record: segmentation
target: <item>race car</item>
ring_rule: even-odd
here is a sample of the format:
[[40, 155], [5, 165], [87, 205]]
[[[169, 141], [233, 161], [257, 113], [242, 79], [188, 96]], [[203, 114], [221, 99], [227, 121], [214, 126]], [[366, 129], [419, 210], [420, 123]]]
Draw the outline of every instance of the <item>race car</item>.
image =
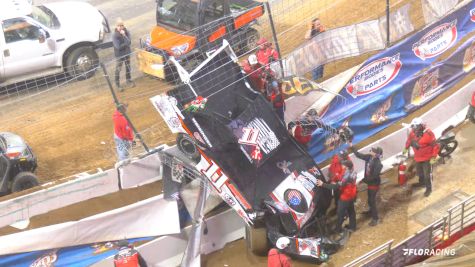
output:
[[279, 238], [286, 237], [295, 241], [297, 245], [289, 247], [287, 253], [309, 256], [321, 260], [328, 259], [327, 254], [334, 251], [336, 244], [323, 237], [324, 233], [309, 232], [309, 223], [316, 223], [315, 214], [323, 214], [330, 204], [331, 194], [329, 190], [316, 186], [316, 179], [326, 180], [324, 176], [312, 158], [296, 141], [289, 133], [286, 126], [279, 118], [271, 105], [260, 92], [252, 88], [244, 73], [238, 64], [238, 60], [230, 45], [224, 40], [222, 46], [190, 73], [172, 58], [183, 83], [165, 94], [153, 97], [151, 101], [174, 133], [178, 133], [177, 144], [181, 151], [196, 162], [195, 168], [204, 175], [222, 199], [238, 213], [249, 226], [265, 225], [267, 238], [274, 246]]

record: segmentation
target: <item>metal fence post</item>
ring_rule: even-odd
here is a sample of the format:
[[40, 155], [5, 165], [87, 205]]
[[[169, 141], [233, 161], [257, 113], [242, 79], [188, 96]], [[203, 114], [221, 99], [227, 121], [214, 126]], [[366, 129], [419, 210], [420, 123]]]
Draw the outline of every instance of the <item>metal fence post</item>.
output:
[[[100, 65], [104, 73], [104, 76], [108, 84], [111, 93], [117, 108], [121, 105], [111, 83], [107, 70], [104, 64], [102, 62]], [[146, 151], [148, 154], [150, 151], [140, 134], [136, 129], [129, 117], [127, 116], [126, 112], [123, 112], [120, 108], [119, 110], [123, 115], [132, 129], [135, 135], [139, 140]]]
[[389, 47], [390, 45], [390, 0], [386, 0], [386, 17], [387, 21], [386, 30], [387, 35], [386, 42], [386, 47]]
[[275, 43], [279, 58], [279, 63], [281, 70], [281, 77], [284, 77], [284, 67], [282, 61], [281, 53], [280, 48], [276, 34], [276, 32], [271, 11], [270, 7], [269, 2], [265, 1], [264, 4], [267, 10], [270, 24], [272, 32], [272, 34], [273, 42]]
[[448, 219], [448, 234], [449, 238], [451, 235], [451, 231], [452, 223], [451, 224], [452, 218], [452, 210], [449, 210]]
[[461, 213], [461, 222], [460, 220], [461, 227], [461, 231], [465, 230], [464, 229], [464, 213], [465, 203], [467, 202], [463, 202], [462, 204]]
[[430, 230], [428, 248], [431, 249], [432, 247], [432, 242], [433, 244], [432, 240], [433, 238], [433, 232], [434, 234], [433, 230], [434, 226], [433, 228], [433, 224], [432, 224], [429, 229]]

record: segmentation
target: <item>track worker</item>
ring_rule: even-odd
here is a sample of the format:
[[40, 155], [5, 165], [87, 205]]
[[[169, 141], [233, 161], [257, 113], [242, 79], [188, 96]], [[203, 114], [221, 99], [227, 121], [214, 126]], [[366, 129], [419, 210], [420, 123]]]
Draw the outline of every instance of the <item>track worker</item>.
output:
[[290, 267], [292, 266], [290, 257], [286, 255], [283, 251], [290, 243], [290, 239], [286, 237], [281, 237], [277, 240], [276, 244], [277, 248], [273, 248], [269, 250], [268, 255], [268, 267]]
[[420, 118], [414, 118], [411, 122], [411, 131], [407, 139], [403, 153], [406, 154], [411, 146], [414, 151], [414, 159], [416, 163], [416, 171], [420, 181], [414, 186], [425, 186], [426, 190], [423, 196], [428, 197], [432, 191], [432, 178], [433, 180], [432, 166], [436, 161], [436, 157], [439, 149], [434, 133], [426, 126]]
[[123, 114], [127, 111], [128, 104], [124, 103], [120, 103], [113, 115], [114, 131], [114, 139], [116, 146], [117, 157], [119, 162], [129, 158], [129, 154], [130, 147], [134, 145], [134, 136], [133, 131], [127, 120]]
[[271, 43], [268, 42], [266, 38], [262, 38], [256, 43], [259, 47], [259, 49], [256, 53], [257, 59], [259, 63], [267, 68], [269, 67], [268, 65], [273, 62], [279, 60], [279, 55], [277, 51], [273, 48]]
[[380, 176], [381, 172], [383, 166], [381, 162], [383, 151], [381, 147], [374, 147], [370, 149], [369, 154], [364, 154], [357, 151], [350, 142], [350, 148], [356, 157], [365, 161], [365, 168], [363, 182], [367, 184], [368, 200], [367, 198], [369, 210], [362, 213], [370, 215], [372, 219], [368, 226], [375, 226], [378, 224], [379, 220], [377, 208], [376, 197], [380, 186], [381, 180]]
[[[345, 169], [342, 163], [343, 161], [348, 160], [352, 161], [349, 157], [348, 152], [344, 150], [340, 150], [338, 154], [334, 155], [330, 164], [328, 172], [329, 174], [329, 178], [331, 183], [336, 183], [342, 180]], [[335, 203], [335, 207], [337, 211], [339, 197], [340, 199], [340, 190], [336, 189], [332, 191]]]
[[[316, 36], [325, 31], [325, 28], [321, 22], [319, 18], [314, 18], [309, 24], [305, 35], [305, 39], [309, 40]], [[312, 78], [313, 80], [317, 80], [323, 77], [324, 71], [324, 64], [321, 64], [312, 70]]]
[[114, 257], [114, 266], [117, 267], [147, 267], [147, 265], [145, 261], [138, 251], [135, 249], [130, 245], [129, 244], [127, 240], [122, 240], [118, 242], [119, 250], [119, 251]]
[[252, 88], [257, 90], [260, 92], [264, 92], [264, 79], [262, 78], [263, 74], [263, 70], [262, 65], [259, 64], [256, 55], [253, 54], [249, 56], [247, 60], [243, 61], [242, 66], [242, 67], [244, 71], [248, 77], [251, 84]]
[[338, 204], [337, 213], [337, 222], [335, 230], [338, 233], [342, 233], [342, 225], [346, 215], [348, 215], [349, 219], [349, 226], [348, 228], [351, 232], [356, 230], [356, 214], [354, 204], [357, 195], [356, 178], [356, 173], [354, 170], [353, 163], [350, 161], [343, 161], [342, 163], [345, 168], [345, 172], [343, 176], [342, 180], [336, 183], [326, 183], [321, 180], [317, 180], [317, 186], [318, 186], [333, 190], [337, 189], [340, 190], [340, 196]]

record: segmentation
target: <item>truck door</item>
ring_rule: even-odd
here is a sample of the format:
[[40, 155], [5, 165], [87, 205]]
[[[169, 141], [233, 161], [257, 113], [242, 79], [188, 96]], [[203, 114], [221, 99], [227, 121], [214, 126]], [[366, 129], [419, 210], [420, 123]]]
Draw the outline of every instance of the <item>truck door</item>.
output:
[[54, 46], [49, 45], [52, 44], [46, 40], [49, 36], [47, 31], [23, 18], [14, 18], [12, 19], [4, 20], [2, 26], [5, 44], [2, 48], [2, 54], [5, 79], [24, 74], [35, 72], [53, 67], [55, 62]]

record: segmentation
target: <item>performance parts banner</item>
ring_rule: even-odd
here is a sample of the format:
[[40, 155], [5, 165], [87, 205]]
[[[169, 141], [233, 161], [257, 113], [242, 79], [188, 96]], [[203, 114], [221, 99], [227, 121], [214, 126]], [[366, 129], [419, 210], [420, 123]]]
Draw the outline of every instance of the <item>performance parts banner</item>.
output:
[[[372, 57], [361, 67], [340, 92], [347, 100], [343, 103], [335, 99], [329, 104], [323, 117], [324, 121], [336, 129], [340, 129], [344, 126], [349, 126], [354, 132], [354, 145], [384, 129], [423, 106], [448, 89], [471, 72], [475, 65], [475, 0], [422, 31], [417, 33], [382, 53]], [[319, 131], [315, 131], [312, 135], [312, 140], [309, 146], [309, 152], [317, 162], [322, 162], [346, 146], [337, 134]]]

